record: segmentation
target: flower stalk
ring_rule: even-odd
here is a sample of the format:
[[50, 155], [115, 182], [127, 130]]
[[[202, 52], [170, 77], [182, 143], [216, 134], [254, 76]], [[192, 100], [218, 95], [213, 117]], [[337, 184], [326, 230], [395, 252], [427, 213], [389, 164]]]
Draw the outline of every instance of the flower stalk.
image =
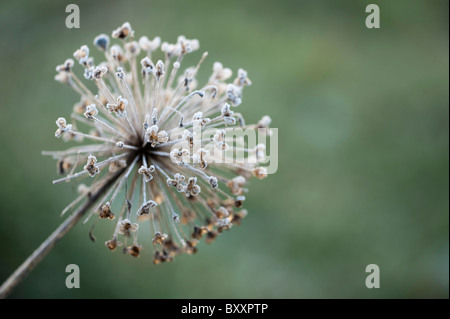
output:
[[0, 287], [0, 299], [6, 298], [19, 283], [24, 279], [55, 246], [77, 223], [96, 202], [110, 187], [122, 173], [122, 171], [118, 171], [101, 187], [93, 194], [88, 194], [88, 197], [84, 204], [81, 206], [72, 214], [34, 251], [14, 272]]

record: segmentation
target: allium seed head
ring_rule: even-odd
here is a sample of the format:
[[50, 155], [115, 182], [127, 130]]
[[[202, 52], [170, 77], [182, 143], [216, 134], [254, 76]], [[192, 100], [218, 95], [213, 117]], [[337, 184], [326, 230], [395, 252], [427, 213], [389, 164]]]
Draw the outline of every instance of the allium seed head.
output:
[[[267, 176], [267, 169], [256, 166], [265, 156], [265, 144], [250, 148], [240, 145], [247, 157], [259, 159], [242, 163], [216, 161], [234, 154], [233, 136], [227, 134], [228, 129], [235, 127], [256, 129], [269, 127], [271, 119], [266, 115], [255, 125], [246, 125], [241, 112], [231, 111], [241, 104], [243, 88], [252, 84], [245, 70], [238, 69], [236, 78], [230, 83], [225, 82], [232, 77], [232, 70], [215, 61], [207, 83], [197, 89], [198, 82], [196, 78], [199, 67], [207, 56], [205, 52], [196, 66], [188, 67], [178, 76], [183, 56], [199, 49], [199, 41], [180, 36], [173, 45], [155, 36], [152, 41], [144, 35], [135, 41], [133, 27], [127, 22], [112, 32], [112, 38], [119, 43], [111, 45], [109, 36], [100, 33], [92, 42], [104, 56], [104, 62], [95, 65], [88, 46], [84, 45], [74, 52], [73, 57], [81, 66], [84, 78], [93, 82], [92, 86], [87, 85], [75, 74], [74, 60], [68, 59], [55, 69], [58, 73], [55, 79], [72, 87], [82, 98], [74, 106], [70, 124], [61, 116], [56, 121], [56, 137], [74, 141], [89, 140], [93, 143], [72, 147], [64, 151], [46, 152], [58, 160], [58, 172], [65, 176], [53, 182], [71, 181], [88, 175], [93, 178], [91, 185], [80, 187], [80, 194], [63, 212], [73, 208], [105, 185], [112, 184], [99, 200], [86, 221], [95, 214], [106, 222], [114, 220], [112, 239], [104, 243], [112, 252], [125, 241], [124, 253], [136, 257], [140, 256], [143, 247], [139, 242], [140, 223], [149, 223], [152, 234], [153, 260], [155, 264], [170, 261], [180, 253], [196, 254], [198, 241], [203, 237], [208, 244], [214, 241], [219, 234], [237, 224], [248, 214], [242, 208], [245, 198], [247, 180], [252, 176], [263, 178]], [[77, 122], [90, 127], [85, 134], [77, 129]], [[213, 129], [212, 134], [202, 138], [201, 130]], [[112, 183], [112, 174], [120, 174]], [[160, 60], [152, 58], [159, 55]]]

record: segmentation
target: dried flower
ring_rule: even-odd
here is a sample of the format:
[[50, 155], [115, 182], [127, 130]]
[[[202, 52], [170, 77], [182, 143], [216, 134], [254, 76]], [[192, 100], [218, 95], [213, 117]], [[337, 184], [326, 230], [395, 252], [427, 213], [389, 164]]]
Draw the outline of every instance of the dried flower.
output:
[[[64, 137], [68, 140], [93, 140], [92, 144], [73, 147], [61, 152], [45, 152], [58, 159], [58, 173], [67, 175], [53, 182], [69, 181], [87, 175], [95, 178], [64, 211], [74, 207], [85, 197], [104, 186], [114, 172], [120, 172], [120, 176], [99, 201], [96, 208], [86, 220], [96, 213], [100, 219], [113, 220], [117, 216], [112, 239], [104, 243], [112, 252], [123, 243], [117, 240], [122, 236], [125, 243], [132, 236], [132, 243], [124, 248], [125, 253], [135, 257], [141, 254], [142, 246], [138, 242], [139, 224], [147, 221], [151, 224], [154, 252], [153, 260], [155, 264], [170, 261], [179, 253], [195, 254], [198, 240], [204, 237], [207, 243], [212, 242], [220, 233], [241, 222], [248, 212], [239, 208], [244, 204], [247, 180], [253, 175], [260, 179], [267, 175], [265, 168], [249, 163], [217, 163], [210, 159], [211, 153], [229, 150], [231, 145], [227, 138], [225, 128], [238, 124], [244, 128], [269, 128], [270, 117], [265, 117], [257, 124], [246, 126], [241, 114], [230, 110], [242, 103], [242, 89], [251, 84], [245, 70], [239, 69], [235, 80], [231, 83], [224, 82], [232, 77], [232, 71], [218, 62], [214, 63], [212, 74], [206, 84], [198, 90], [196, 76], [200, 65], [206, 57], [205, 52], [196, 66], [188, 68], [177, 78], [183, 56], [200, 48], [198, 40], [179, 36], [175, 44], [161, 43], [159, 36], [150, 41], [145, 35], [135, 42], [133, 27], [127, 22], [112, 32], [112, 38], [121, 43], [111, 45], [109, 36], [101, 34], [95, 38], [93, 43], [105, 56], [105, 62], [95, 65], [88, 46], [84, 45], [73, 54], [74, 59], [82, 66], [85, 79], [95, 82], [96, 90], [92, 91], [78, 78], [73, 69], [75, 60], [69, 59], [57, 67], [57, 80], [68, 85], [81, 95], [81, 100], [74, 106], [71, 125], [62, 117], [57, 119], [55, 137]], [[210, 148], [205, 145], [210, 139], [197, 139], [196, 127], [217, 129]], [[264, 157], [264, 144], [247, 151], [248, 156]], [[76, 127], [77, 120], [91, 126], [91, 133], [82, 133]], [[160, 47], [166, 58], [153, 63], [152, 54]], [[138, 207], [135, 214], [131, 214], [134, 205]]]
[[113, 220], [115, 217], [111, 210], [111, 204], [108, 202], [106, 202], [101, 208], [101, 212], [99, 213], [99, 217], [102, 218], [107, 218]]

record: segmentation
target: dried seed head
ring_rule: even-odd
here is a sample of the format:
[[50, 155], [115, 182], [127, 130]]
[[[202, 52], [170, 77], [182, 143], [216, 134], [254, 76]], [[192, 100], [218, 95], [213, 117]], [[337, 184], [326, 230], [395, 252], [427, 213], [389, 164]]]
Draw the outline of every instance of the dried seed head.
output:
[[100, 170], [96, 165], [97, 161], [97, 159], [95, 156], [91, 155], [89, 155], [88, 158], [86, 165], [84, 166], [84, 170], [87, 171], [90, 176], [93, 177], [98, 174], [99, 174]]
[[242, 196], [237, 196], [235, 200], [234, 205], [237, 208], [239, 208], [243, 206], [243, 202], [245, 201], [245, 196], [240, 195]]
[[115, 237], [114, 238], [105, 242], [105, 246], [109, 248], [108, 249], [111, 251], [114, 251], [117, 247], [122, 245], [122, 243], [118, 241], [117, 240]]
[[62, 175], [65, 174], [70, 171], [75, 163], [72, 157], [62, 157], [64, 158], [60, 158], [57, 163], [57, 170], [58, 174]]
[[[183, 67], [184, 72], [180, 72], [184, 55], [199, 49], [199, 41], [180, 36], [175, 43], [162, 42], [158, 36], [151, 40], [144, 35], [134, 42], [134, 32], [127, 22], [114, 31], [111, 41], [107, 35], [99, 34], [92, 43], [104, 56], [103, 62], [95, 64], [88, 47], [84, 45], [74, 52], [74, 59], [68, 59], [56, 68], [55, 80], [65, 83], [82, 96], [73, 109], [70, 125], [63, 117], [57, 119], [55, 136], [67, 141], [93, 140], [60, 152], [47, 152], [56, 158], [58, 173], [65, 175], [53, 182], [73, 181], [88, 175], [93, 177], [91, 185], [80, 187], [80, 194], [64, 211], [74, 208], [87, 198], [93, 199], [95, 194], [109, 183], [111, 177], [116, 174], [117, 180], [104, 192], [96, 210], [100, 220], [116, 218], [113, 237], [104, 244], [112, 251], [121, 245], [120, 236], [131, 242], [122, 250], [128, 255], [138, 257], [143, 249], [137, 238], [139, 223], [149, 222], [151, 227], [143, 227], [143, 231], [151, 229], [155, 264], [172, 261], [176, 255], [183, 253], [194, 254], [197, 250], [197, 243], [202, 237], [209, 244], [222, 232], [241, 222], [247, 211], [238, 209], [244, 204], [247, 180], [254, 176], [261, 179], [267, 175], [266, 167], [258, 167], [255, 158], [261, 162], [265, 152], [264, 144], [251, 147], [244, 139], [236, 141], [246, 157], [243, 163], [217, 162], [220, 156], [228, 156], [234, 152], [223, 152], [230, 149], [235, 140], [225, 134], [236, 125], [244, 129], [269, 128], [270, 119], [267, 115], [256, 124], [246, 125], [242, 113], [230, 109], [241, 104], [243, 88], [251, 84], [246, 71], [242, 69], [237, 70], [237, 77], [229, 84], [233, 72], [218, 62], [214, 63], [208, 82], [202, 85], [197, 78], [199, 68], [207, 56], [206, 51], [195, 66]], [[200, 131], [212, 128], [216, 131], [210, 142]], [[85, 134], [77, 129], [79, 121], [88, 126]], [[163, 60], [152, 60], [152, 56], [162, 56], [155, 51], [159, 48], [164, 54]], [[81, 80], [76, 74], [74, 67], [80, 68]], [[84, 79], [94, 81], [89, 85], [83, 85]], [[76, 60], [81, 66], [74, 66]], [[136, 202], [136, 209], [131, 205]], [[137, 69], [139, 61], [141, 70]]]
[[128, 59], [132, 57], [135, 57], [139, 55], [140, 53], [140, 48], [139, 44], [135, 41], [130, 42], [125, 44], [125, 49]]
[[132, 245], [127, 247], [126, 249], [126, 253], [134, 257], [138, 257], [140, 256], [140, 252], [142, 249], [142, 245], [136, 243]]
[[232, 70], [228, 68], [224, 68], [221, 62], [215, 62], [213, 65], [213, 72], [211, 76], [209, 81], [213, 83], [226, 81], [227, 80], [232, 77]]
[[72, 81], [72, 77], [70, 73], [63, 71], [64, 72], [59, 72], [59, 73], [55, 75], [54, 79], [59, 82], [65, 84], [71, 85]]
[[232, 223], [238, 225], [240, 225], [243, 218], [247, 216], [248, 213], [247, 210], [244, 209], [234, 214], [232, 219]]
[[253, 153], [254, 153], [257, 160], [258, 161], [260, 162], [264, 160], [265, 158], [265, 152], [266, 148], [264, 144], [259, 144], [253, 149]]
[[203, 148], [199, 148], [197, 152], [193, 157], [193, 162], [194, 164], [198, 164], [201, 169], [204, 170], [205, 170], [208, 165], [207, 164], [206, 157], [208, 156], [209, 152], [209, 151]]
[[[177, 50], [180, 48], [177, 48], [177, 46], [173, 44], [169, 44], [168, 42], [163, 42], [161, 46], [161, 51], [167, 54], [168, 57], [171, 58], [177, 54]], [[179, 53], [178, 54], [179, 56]]]
[[106, 106], [106, 107], [111, 113], [115, 113], [117, 116], [121, 117], [125, 117], [127, 114], [126, 109], [128, 105], [128, 101], [120, 96], [119, 96], [116, 101], [115, 103], [108, 103]]
[[79, 102], [75, 104], [73, 108], [73, 112], [79, 114], [84, 114], [85, 110], [86, 112], [86, 107], [90, 104], [88, 99], [83, 97], [82, 98]]
[[208, 233], [208, 228], [204, 226], [202, 227], [200, 227], [194, 226], [194, 229], [192, 234], [192, 238], [197, 239], [201, 239], [204, 235]]
[[217, 177], [213, 176], [210, 176], [208, 180], [209, 184], [210, 184], [212, 189], [214, 189], [218, 188], [218, 181]]
[[214, 231], [210, 231], [208, 232], [207, 232], [205, 241], [206, 241], [207, 244], [211, 244], [217, 237], [218, 233]]
[[247, 71], [246, 71], [243, 69], [239, 69], [238, 71], [238, 75], [234, 83], [239, 86], [241, 87], [245, 86], [249, 86], [251, 85], [251, 81], [247, 76]]
[[167, 234], [162, 234], [158, 232], [157, 232], [154, 237], [152, 241], [154, 245], [159, 244], [157, 245], [162, 245], [167, 238], [168, 238]]
[[265, 115], [266, 116], [263, 116], [261, 120], [258, 122], [258, 126], [256, 127], [261, 128], [267, 128], [265, 129], [269, 128], [269, 127], [271, 123], [271, 118], [269, 116]]
[[154, 125], [153, 125], [147, 129], [145, 133], [145, 141], [151, 144], [152, 147], [155, 147], [156, 145], [168, 142], [169, 138], [168, 134], [164, 131], [159, 131], [159, 130], [158, 126]]
[[156, 251], [154, 252], [153, 263], [156, 265], [160, 264], [160, 263], [172, 261], [172, 260], [167, 254], [165, 251]]
[[237, 176], [235, 177], [227, 183], [227, 185], [230, 189], [231, 193], [234, 195], [241, 195], [243, 192], [243, 188], [242, 188], [245, 184], [246, 183], [246, 179], [242, 176]]
[[110, 54], [113, 59], [117, 62], [122, 63], [126, 61], [125, 56], [122, 49], [119, 45], [112, 45], [110, 49]]
[[158, 60], [154, 69], [153, 68], [153, 73], [156, 79], [159, 80], [165, 74], [164, 67], [164, 63], [160, 60]]
[[218, 208], [215, 213], [216, 217], [220, 219], [224, 218], [229, 216], [229, 213], [227, 209], [221, 206], [221, 207]]
[[57, 66], [56, 69], [57, 72], [70, 72], [74, 64], [74, 60], [72, 59], [66, 59], [64, 63], [62, 64]]
[[223, 230], [227, 230], [232, 227], [231, 220], [232, 222], [232, 217], [230, 217], [226, 216], [228, 217], [218, 219], [216, 222], [216, 226], [218, 227], [218, 231], [220, 234]]
[[175, 148], [170, 152], [170, 156], [173, 162], [179, 165], [185, 165], [189, 162], [190, 152], [188, 149], [181, 149]]
[[104, 66], [98, 66], [94, 68], [93, 67], [92, 76], [93, 78], [99, 80], [97, 79], [101, 79], [108, 71], [108, 68]]
[[95, 38], [93, 42], [96, 47], [100, 49], [98, 50], [104, 51], [104, 52], [108, 50], [109, 46], [110, 39], [108, 38], [110, 37], [105, 34], [101, 34], [96, 37]]
[[234, 113], [230, 108], [230, 104], [226, 103], [225, 103], [222, 108], [221, 111], [221, 115], [224, 117], [232, 117]]
[[119, 234], [127, 236], [129, 236], [131, 232], [134, 232], [138, 230], [138, 224], [134, 223], [131, 223], [129, 219], [125, 219], [121, 221], [119, 225]]
[[216, 133], [213, 138], [213, 142], [214, 142], [216, 147], [220, 150], [225, 151], [229, 148], [226, 142], [225, 141], [225, 130], [219, 129], [221, 130], [217, 130]]
[[89, 119], [92, 120], [98, 113], [98, 111], [95, 104], [91, 104], [86, 107], [86, 111], [84, 112], [84, 116]]
[[155, 171], [155, 167], [156, 166], [152, 165], [149, 167], [143, 165], [139, 168], [138, 173], [144, 176], [144, 182], [146, 183], [152, 180], [153, 179], [153, 175], [150, 173], [153, 173]]
[[137, 211], [137, 215], [139, 216], [146, 215], [150, 214], [151, 208], [153, 208], [157, 206], [157, 204], [155, 201], [151, 200], [149, 200], [141, 206], [139, 210]]
[[65, 119], [66, 118], [61, 117], [57, 119], [56, 124], [58, 127], [58, 128], [55, 133], [55, 137], [60, 138], [63, 133], [68, 132], [72, 130], [72, 125], [67, 123]]
[[178, 192], [183, 192], [185, 188], [185, 184], [183, 183], [185, 179], [185, 176], [178, 173], [176, 173], [173, 179], [169, 178], [167, 180], [167, 184], [169, 187], [172, 186], [176, 188]]
[[210, 121], [210, 119], [208, 118], [202, 118], [202, 112], [198, 112], [193, 115], [192, 121], [194, 125], [201, 125], [203, 127], [207, 125]]
[[253, 175], [258, 178], [261, 179], [266, 178], [267, 176], [267, 169], [264, 167], [258, 167], [253, 170]]
[[79, 62], [80, 65], [86, 66], [88, 65], [89, 53], [89, 48], [85, 45], [84, 45], [79, 48], [81, 49], [76, 50], [73, 55], [75, 59]]
[[196, 183], [197, 183], [197, 177], [190, 177], [184, 191], [187, 197], [196, 196], [200, 193], [201, 189]]
[[193, 148], [194, 146], [194, 139], [193, 135], [190, 131], [186, 130], [183, 133], [182, 140], [187, 142], [187, 144], [189, 148]]
[[149, 57], [146, 57], [141, 60], [142, 72], [141, 70], [143, 78], [147, 78], [150, 74], [153, 74], [154, 66], [152, 62]]
[[115, 144], [117, 148], [123, 148], [125, 144], [123, 143], [125, 142], [119, 141], [117, 142], [115, 143], [117, 144]]
[[84, 74], [84, 78], [87, 80], [94, 80], [94, 67], [88, 67], [88, 65], [85, 69]]
[[196, 240], [187, 240], [185, 249], [187, 254], [193, 254], [197, 253], [197, 246], [196, 248], [198, 241]]
[[134, 31], [133, 31], [129, 22], [125, 22], [123, 25], [112, 32], [112, 37], [114, 38], [118, 38], [123, 40], [127, 38], [128, 36], [133, 37], [134, 35]]
[[179, 46], [179, 49], [177, 49], [177, 54], [179, 51], [179, 54], [184, 54], [189, 53], [195, 51], [199, 49], [199, 41], [196, 39], [194, 39], [190, 40], [183, 36], [179, 36], [177, 40], [177, 46]]
[[142, 50], [149, 52], [152, 52], [158, 49], [161, 43], [161, 41], [160, 37], [156, 37], [151, 41], [149, 40], [147, 36], [142, 36], [139, 40], [139, 44]]
[[226, 92], [228, 100], [230, 101], [231, 105], [235, 107], [240, 105], [242, 102], [242, 88], [233, 84], [228, 84]]
[[111, 206], [110, 202], [106, 202], [103, 206], [102, 204], [101, 210], [99, 214], [99, 217], [103, 219], [107, 218], [108, 219], [113, 220], [115, 217], [111, 210]]
[[163, 244], [164, 248], [169, 256], [173, 257], [174, 256], [179, 252], [179, 246], [171, 239], [169, 238], [165, 240]]

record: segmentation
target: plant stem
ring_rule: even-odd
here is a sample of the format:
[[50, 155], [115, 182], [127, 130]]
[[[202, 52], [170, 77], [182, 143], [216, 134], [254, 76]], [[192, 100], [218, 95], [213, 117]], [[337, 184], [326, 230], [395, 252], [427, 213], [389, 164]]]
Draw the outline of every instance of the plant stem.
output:
[[123, 173], [124, 169], [122, 169], [114, 174], [96, 193], [90, 195], [84, 205], [82, 206], [65, 220], [35, 251], [28, 257], [0, 287], [0, 299], [4, 299], [14, 288], [19, 282], [25, 278], [44, 257], [48, 254], [58, 241], [64, 237], [76, 224], [106, 190], [116, 181], [119, 176]]

